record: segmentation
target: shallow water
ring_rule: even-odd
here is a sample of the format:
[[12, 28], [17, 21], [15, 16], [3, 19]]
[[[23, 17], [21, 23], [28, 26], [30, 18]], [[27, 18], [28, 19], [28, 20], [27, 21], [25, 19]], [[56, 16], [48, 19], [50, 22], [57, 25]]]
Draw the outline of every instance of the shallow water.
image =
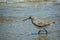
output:
[[[10, 4], [0, 7], [0, 40], [60, 40], [60, 19], [59, 18], [60, 18], [60, 7], [59, 7], [60, 5], [55, 5], [55, 4], [47, 4], [46, 3], [41, 5], [40, 4], [36, 7], [31, 5], [28, 6], [28, 5], [22, 6], [22, 5], [17, 5], [17, 4]], [[46, 21], [47, 20], [47, 21], [55, 21], [57, 23], [51, 26], [45, 28], [48, 30], [48, 34], [46, 34], [44, 33], [44, 34], [41, 34], [39, 35], [37, 33], [39, 29], [36, 28], [34, 25], [31, 23], [31, 21], [29, 20], [25, 22], [22, 21], [23, 19], [27, 18], [27, 17], [32, 15], [32, 16], [38, 17], [38, 18]], [[16, 7], [15, 5], [17, 5]], [[40, 6], [39, 5], [40, 5]], [[38, 20], [38, 19], [37, 19]]]

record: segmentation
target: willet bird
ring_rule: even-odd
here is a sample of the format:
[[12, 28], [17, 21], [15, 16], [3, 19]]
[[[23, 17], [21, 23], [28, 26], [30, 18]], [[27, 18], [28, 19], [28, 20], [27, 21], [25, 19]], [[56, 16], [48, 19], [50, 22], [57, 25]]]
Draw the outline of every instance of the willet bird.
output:
[[[47, 21], [48, 22], [41, 21], [43, 22], [39, 21], [41, 22], [35, 22], [33, 17], [31, 16], [29, 16], [29, 17], [23, 20], [24, 21], [28, 20], [26, 19], [31, 19], [32, 24], [39, 28], [43, 28], [47, 35], [47, 33], [48, 33], [46, 29], [44, 28], [47, 26], [49, 26], [56, 23], [54, 22], [49, 21], [51, 22]], [[41, 30], [40, 31], [39, 29], [38, 34], [40, 34]]]

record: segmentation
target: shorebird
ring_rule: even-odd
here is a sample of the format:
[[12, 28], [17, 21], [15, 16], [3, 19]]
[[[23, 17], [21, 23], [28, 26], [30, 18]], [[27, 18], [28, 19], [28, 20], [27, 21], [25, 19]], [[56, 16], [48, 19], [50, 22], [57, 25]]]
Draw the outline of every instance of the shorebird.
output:
[[[49, 21], [45, 22], [43, 21], [35, 22], [33, 17], [31, 16], [29, 16], [29, 17], [23, 20], [24, 21], [29, 20], [27, 19], [31, 19], [32, 24], [39, 28], [43, 28], [45, 31], [47, 35], [48, 31], [44, 28], [47, 26], [49, 26], [56, 23], [54, 22]], [[40, 34], [41, 30], [40, 31], [39, 29], [38, 34]]]

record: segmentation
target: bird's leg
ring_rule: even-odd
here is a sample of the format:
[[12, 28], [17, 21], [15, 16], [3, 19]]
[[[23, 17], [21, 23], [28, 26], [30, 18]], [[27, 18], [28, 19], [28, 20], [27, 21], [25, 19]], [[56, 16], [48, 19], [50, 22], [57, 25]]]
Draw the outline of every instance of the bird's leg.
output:
[[41, 30], [39, 30], [38, 32], [38, 36], [40, 34]]
[[45, 28], [44, 29], [47, 35], [48, 32]]

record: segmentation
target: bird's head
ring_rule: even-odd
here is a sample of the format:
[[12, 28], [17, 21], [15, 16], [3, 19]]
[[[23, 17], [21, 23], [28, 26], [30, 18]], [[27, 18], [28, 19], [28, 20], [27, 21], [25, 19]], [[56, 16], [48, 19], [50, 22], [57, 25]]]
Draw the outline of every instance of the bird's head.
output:
[[30, 15], [29, 17], [23, 20], [24, 21], [28, 20], [29, 19], [33, 19], [32, 15], [31, 17]]

